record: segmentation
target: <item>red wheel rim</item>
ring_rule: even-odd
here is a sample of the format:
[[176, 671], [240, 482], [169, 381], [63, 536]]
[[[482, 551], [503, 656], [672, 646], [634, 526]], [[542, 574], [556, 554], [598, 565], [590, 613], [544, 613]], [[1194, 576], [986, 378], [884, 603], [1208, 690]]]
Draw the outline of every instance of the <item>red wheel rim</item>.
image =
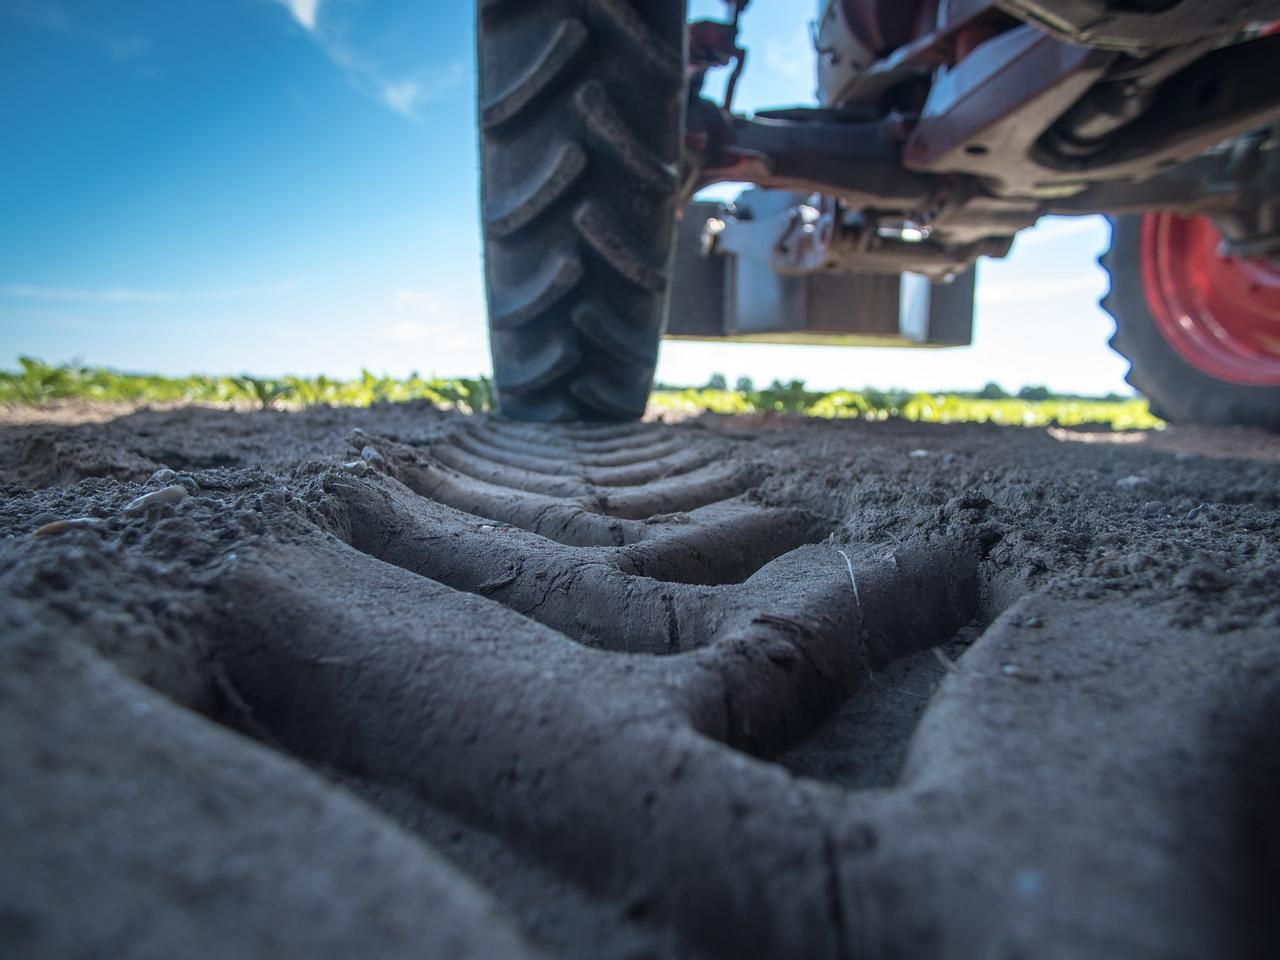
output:
[[1188, 363], [1216, 379], [1250, 386], [1280, 386], [1280, 264], [1273, 260], [1226, 257], [1219, 254], [1220, 233], [1208, 218], [1161, 213], [1144, 215], [1141, 234], [1141, 272], [1147, 304], [1163, 337]]

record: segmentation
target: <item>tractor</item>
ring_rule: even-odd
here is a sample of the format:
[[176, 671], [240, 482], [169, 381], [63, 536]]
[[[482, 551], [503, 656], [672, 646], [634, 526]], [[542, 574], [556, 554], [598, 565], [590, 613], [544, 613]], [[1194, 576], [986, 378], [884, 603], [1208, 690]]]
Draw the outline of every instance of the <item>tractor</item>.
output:
[[[1117, 322], [1112, 346], [1130, 362], [1129, 380], [1168, 421], [1280, 428], [1280, 0], [822, 0], [812, 27], [816, 106], [734, 113], [734, 89], [748, 59], [738, 34], [750, 0], [727, 0], [724, 20], [688, 23], [682, 0], [478, 0], [481, 199], [490, 336], [497, 401], [504, 416], [527, 421], [630, 420], [644, 413], [662, 337], [788, 343], [948, 346], [971, 342], [976, 260], [1007, 255], [1017, 234], [1047, 215], [1106, 215], [1112, 226], [1111, 250], [1101, 259], [1111, 284], [1103, 305]], [[730, 203], [696, 200], [697, 191], [720, 182], [752, 184]], [[720, 103], [703, 94], [710, 72], [731, 70]]]

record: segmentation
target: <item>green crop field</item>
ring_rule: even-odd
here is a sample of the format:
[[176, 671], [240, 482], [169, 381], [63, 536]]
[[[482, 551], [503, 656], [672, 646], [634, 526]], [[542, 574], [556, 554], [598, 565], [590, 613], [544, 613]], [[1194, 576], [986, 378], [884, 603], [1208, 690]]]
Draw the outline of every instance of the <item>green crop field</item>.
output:
[[[198, 375], [175, 377], [120, 372], [106, 368], [48, 364], [23, 356], [16, 370], [0, 371], [0, 405], [39, 406], [62, 400], [136, 404], [202, 404], [269, 409], [300, 409], [315, 405], [366, 406], [376, 403], [425, 400], [442, 407], [477, 412], [493, 409], [492, 386], [487, 378], [424, 378], [415, 374], [403, 380], [364, 372], [358, 379], [342, 380], [321, 376], [268, 379], [245, 376], [225, 377]], [[1091, 398], [1055, 396], [1038, 387], [1010, 397], [993, 384], [979, 394], [886, 392], [875, 390], [812, 391], [799, 380], [758, 389], [744, 381], [730, 390], [717, 375], [707, 387], [688, 388], [657, 385], [650, 403], [655, 412], [691, 415], [706, 412], [729, 414], [787, 413], [826, 418], [902, 419], [939, 423], [982, 422], [1024, 426], [1106, 424], [1118, 430], [1162, 428], [1164, 423], [1150, 413], [1145, 399], [1128, 397]]]

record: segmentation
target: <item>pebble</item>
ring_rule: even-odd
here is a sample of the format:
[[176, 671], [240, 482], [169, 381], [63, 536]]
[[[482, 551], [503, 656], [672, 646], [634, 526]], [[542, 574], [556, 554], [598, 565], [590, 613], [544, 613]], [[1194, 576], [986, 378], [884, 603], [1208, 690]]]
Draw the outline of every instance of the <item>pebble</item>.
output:
[[364, 460], [355, 460], [341, 464], [344, 469], [360, 476], [363, 476], [369, 473], [371, 469], [370, 464]]
[[1042, 620], [1037, 616], [1032, 615], [1026, 618], [1022, 621], [1022, 626], [1025, 628], [1037, 629], [1043, 626]]
[[908, 456], [914, 458], [924, 458], [929, 456], [930, 452], [925, 449], [914, 449], [909, 452]]
[[1142, 486], [1149, 485], [1150, 481], [1145, 478], [1135, 475], [1131, 475], [1116, 481], [1116, 486], [1127, 489], [1133, 489]]
[[1149, 501], [1143, 504], [1142, 510], [1143, 516], [1155, 516], [1163, 512], [1163, 504], [1158, 501]]
[[147, 481], [145, 486], [171, 486], [175, 484], [180, 484], [186, 488], [188, 493], [193, 495], [200, 492], [200, 487], [197, 481], [189, 475], [179, 474], [175, 471], [167, 467], [156, 470]]
[[1201, 515], [1204, 510], [1205, 506], [1204, 504], [1200, 504], [1191, 509], [1186, 515], [1186, 520], [1196, 520]]
[[950, 466], [956, 463], [959, 459], [957, 454], [953, 452], [947, 452], [942, 458], [943, 465]]
[[381, 453], [372, 446], [364, 446], [361, 452], [361, 458], [373, 466], [380, 466], [385, 464], [385, 459]]
[[158, 505], [178, 502], [188, 496], [187, 487], [179, 483], [143, 495], [132, 501], [123, 508], [123, 513], [127, 515], [135, 515], [143, 513]]
[[90, 517], [79, 517], [57, 520], [43, 524], [33, 531], [33, 536], [42, 537], [60, 534], [72, 530], [104, 530], [107, 525], [104, 520]]

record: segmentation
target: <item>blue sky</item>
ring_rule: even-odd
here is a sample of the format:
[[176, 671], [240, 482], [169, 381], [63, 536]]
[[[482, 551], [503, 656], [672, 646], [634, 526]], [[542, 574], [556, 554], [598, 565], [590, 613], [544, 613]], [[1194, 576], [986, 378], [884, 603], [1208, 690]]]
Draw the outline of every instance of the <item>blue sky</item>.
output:
[[[375, 0], [0, 0], [0, 110], [7, 131], [0, 157], [0, 365], [11, 366], [18, 354], [161, 372], [354, 375], [362, 366], [399, 375], [415, 370], [445, 375], [487, 372], [473, 112], [473, 4]], [[1108, 239], [1104, 222], [1051, 221], [1018, 239], [1013, 257], [981, 266], [975, 346], [941, 351], [666, 343], [659, 378], [702, 383], [713, 371], [758, 380], [802, 378], [817, 386], [975, 387], [995, 378], [1012, 389], [1029, 383], [1082, 392], [1122, 391], [1125, 364], [1105, 347], [1111, 324], [1095, 306], [1105, 282], [1093, 261]], [[738, 95], [743, 109], [812, 100], [807, 17], [782, 0], [757, 0], [744, 18], [744, 38], [753, 53]], [[693, 0], [693, 16], [720, 15], [719, 0]]]

